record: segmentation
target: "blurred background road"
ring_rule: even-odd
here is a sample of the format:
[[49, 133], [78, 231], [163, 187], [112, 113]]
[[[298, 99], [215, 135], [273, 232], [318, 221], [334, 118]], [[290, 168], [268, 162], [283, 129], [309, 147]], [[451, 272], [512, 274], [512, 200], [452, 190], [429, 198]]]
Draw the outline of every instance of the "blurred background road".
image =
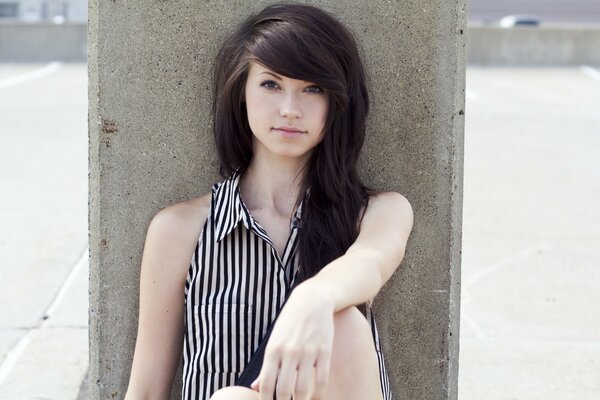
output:
[[514, 14], [535, 16], [541, 19], [544, 23], [568, 25], [597, 24], [600, 22], [600, 2], [597, 0], [504, 0], [500, 1], [496, 0], [469, 0], [468, 18], [470, 23], [497, 24], [498, 20], [507, 15]]
[[[597, 306], [597, 293], [600, 282], [600, 165], [600, 71], [590, 67], [557, 69], [467, 68], [461, 332], [459, 400], [598, 400], [600, 392], [600, 313]], [[87, 368], [87, 127], [86, 68], [84, 64], [19, 65], [0, 64], [0, 116], [2, 123], [0, 154], [0, 277], [0, 399], [76, 399]]]

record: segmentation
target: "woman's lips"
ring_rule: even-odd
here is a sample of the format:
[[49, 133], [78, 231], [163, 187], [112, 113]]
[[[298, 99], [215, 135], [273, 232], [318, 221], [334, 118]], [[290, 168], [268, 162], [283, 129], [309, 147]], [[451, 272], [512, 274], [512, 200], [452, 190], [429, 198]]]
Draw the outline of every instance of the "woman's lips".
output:
[[306, 132], [300, 130], [296, 128], [288, 127], [278, 127], [276, 128], [272, 128], [273, 130], [282, 135], [288, 137], [296, 137]]

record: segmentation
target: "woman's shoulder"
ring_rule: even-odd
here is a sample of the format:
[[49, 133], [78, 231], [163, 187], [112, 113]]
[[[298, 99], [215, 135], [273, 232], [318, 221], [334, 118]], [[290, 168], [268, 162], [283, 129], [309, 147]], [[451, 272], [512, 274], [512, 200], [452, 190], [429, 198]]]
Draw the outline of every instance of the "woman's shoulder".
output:
[[153, 218], [148, 228], [147, 238], [152, 240], [153, 243], [161, 243], [161, 247], [170, 253], [183, 254], [187, 257], [187, 253], [193, 252], [202, 229], [206, 221], [210, 207], [211, 199], [211, 193], [197, 197], [168, 206], [159, 211]]
[[403, 195], [398, 192], [394, 191], [378, 191], [369, 195], [369, 206], [373, 203], [389, 203], [397, 205], [395, 206], [405, 207], [410, 206], [408, 199]]
[[170, 235], [177, 236], [191, 232], [199, 231], [203, 226], [207, 218], [211, 202], [211, 192], [188, 200], [173, 204], [162, 209], [153, 217], [150, 227], [154, 225], [157, 230], [164, 231]]
[[395, 191], [381, 191], [371, 194], [370, 193], [368, 205], [364, 211], [365, 215], [370, 214], [375, 216], [379, 219], [389, 219], [390, 216], [394, 215], [399, 217], [404, 221], [409, 220], [412, 226], [413, 214], [413, 209], [408, 199], [403, 195]]
[[168, 275], [180, 284], [184, 282], [194, 250], [198, 241], [199, 236], [204, 225], [210, 208], [211, 194], [205, 195], [171, 205], [159, 211], [152, 219], [149, 225], [147, 233], [142, 264], [142, 269], [152, 276], [163, 281]]

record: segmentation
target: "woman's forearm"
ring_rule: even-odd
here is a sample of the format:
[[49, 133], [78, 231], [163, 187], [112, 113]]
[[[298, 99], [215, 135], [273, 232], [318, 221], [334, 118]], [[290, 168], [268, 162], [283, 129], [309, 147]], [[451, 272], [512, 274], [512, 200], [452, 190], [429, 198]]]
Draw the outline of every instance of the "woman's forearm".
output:
[[375, 251], [363, 249], [356, 249], [345, 254], [327, 265], [316, 275], [299, 285], [298, 290], [304, 286], [304, 290], [315, 291], [327, 297], [334, 303], [336, 312], [353, 305], [361, 304], [372, 300], [377, 294], [385, 282], [383, 282], [381, 271], [382, 257]]
[[335, 304], [335, 311], [341, 310], [349, 306], [361, 304], [372, 300], [398, 267], [404, 256], [406, 245], [413, 223], [413, 214], [411, 206], [403, 196], [394, 192], [386, 192], [372, 197], [363, 217], [359, 234], [356, 240], [348, 249], [345, 254], [323, 267], [321, 271], [298, 287], [313, 288], [318, 290], [308, 290], [312, 293], [321, 293]]

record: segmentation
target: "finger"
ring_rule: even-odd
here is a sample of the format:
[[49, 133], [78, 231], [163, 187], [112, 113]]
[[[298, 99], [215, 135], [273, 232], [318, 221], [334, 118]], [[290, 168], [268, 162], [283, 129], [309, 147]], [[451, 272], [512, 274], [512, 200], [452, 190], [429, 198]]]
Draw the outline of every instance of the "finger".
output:
[[251, 389], [256, 390], [254, 391], [259, 391], [260, 387], [260, 382], [259, 378], [258, 378], [254, 380], [251, 385]]
[[262, 367], [258, 379], [260, 383], [259, 398], [261, 400], [273, 400], [275, 390], [275, 386], [279, 368], [280, 357], [279, 356], [280, 352], [266, 349]]
[[315, 374], [315, 353], [310, 356], [303, 359], [299, 366], [298, 371], [293, 397], [294, 400], [310, 400], [312, 395], [311, 390], [314, 386]]
[[327, 384], [329, 379], [330, 368], [331, 358], [331, 350], [327, 349], [321, 349], [317, 357], [315, 375], [315, 385], [313, 395], [313, 399], [320, 399], [322, 398]]
[[296, 382], [298, 363], [297, 357], [288, 355], [282, 362], [282, 363], [277, 380], [276, 387], [277, 400], [291, 400], [294, 387]]

